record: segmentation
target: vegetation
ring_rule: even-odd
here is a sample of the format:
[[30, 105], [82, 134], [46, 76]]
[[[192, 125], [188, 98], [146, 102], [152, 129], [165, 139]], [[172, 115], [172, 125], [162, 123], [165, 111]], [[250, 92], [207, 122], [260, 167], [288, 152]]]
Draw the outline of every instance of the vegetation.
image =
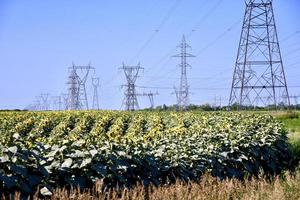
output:
[[[163, 200], [167, 199], [180, 200], [202, 200], [223, 200], [227, 199], [238, 200], [242, 199], [249, 200], [247, 199], [256, 200], [293, 200], [300, 199], [300, 171], [295, 174], [291, 174], [287, 173], [280, 177], [279, 176], [275, 177], [272, 181], [268, 181], [264, 178], [241, 180], [233, 179], [228, 179], [221, 181], [209, 175], [203, 175], [200, 181], [194, 182], [187, 182], [177, 181], [176, 183], [169, 185], [165, 185], [158, 187], [151, 185], [147, 187], [140, 185], [137, 186], [132, 189], [123, 189], [125, 190], [114, 189], [107, 191], [103, 191], [103, 182], [99, 180], [94, 184], [93, 188], [83, 191], [78, 187], [69, 189], [63, 188], [56, 188], [52, 193], [51, 199], [55, 200], [80, 199], [78, 200], [93, 199], [129, 200], [136, 199], [141, 200], [145, 199], [154, 200]], [[21, 196], [20, 192], [17, 192], [9, 197], [13, 197], [17, 200], [19, 200]], [[37, 199], [41, 198], [38, 191], [33, 195], [33, 199]], [[3, 196], [3, 199], [9, 199]]]
[[78, 186], [82, 189], [92, 187], [97, 180], [101, 180], [101, 191], [107, 192], [111, 188], [131, 188], [138, 183], [146, 187], [169, 184], [178, 181], [198, 181], [203, 174], [208, 173], [222, 181], [228, 178], [234, 178], [242, 180], [246, 177], [257, 177], [263, 172], [266, 176], [279, 174], [290, 165], [291, 156], [287, 143], [286, 131], [281, 126], [272, 116], [249, 113], [234, 113], [226, 112], [204, 113], [144, 112], [137, 112], [133, 113], [104, 111], [100, 112], [4, 112], [0, 114], [1, 147], [0, 170], [0, 179], [3, 183], [0, 187], [0, 191], [5, 191], [10, 194], [14, 191], [21, 191], [23, 195], [33, 194], [39, 186], [39, 195], [51, 195], [55, 188], [69, 188]]
[[[270, 112], [275, 111], [279, 109], [286, 110], [295, 110], [299, 111], [300, 109], [300, 104], [296, 105], [292, 105], [288, 107], [283, 104], [276, 107], [275, 105], [263, 106], [239, 106], [236, 104], [232, 105], [229, 109], [228, 105], [223, 106], [210, 104], [206, 103], [201, 105], [196, 105], [192, 104], [187, 107], [186, 110], [191, 111], [229, 111], [227, 110], [235, 111], [239, 110], [254, 111], [266, 111]], [[178, 111], [178, 109], [177, 105], [167, 105], [163, 104], [165, 105], [158, 106], [153, 109], [148, 108], [144, 109], [147, 111], [151, 110], [160, 111]], [[287, 112], [284, 111], [280, 112], [282, 113], [282, 114]]]
[[296, 163], [300, 161], [300, 121], [299, 112], [291, 111], [287, 112], [275, 112], [271, 114], [277, 119], [283, 123], [286, 129], [289, 133], [288, 135], [290, 144], [294, 159]]

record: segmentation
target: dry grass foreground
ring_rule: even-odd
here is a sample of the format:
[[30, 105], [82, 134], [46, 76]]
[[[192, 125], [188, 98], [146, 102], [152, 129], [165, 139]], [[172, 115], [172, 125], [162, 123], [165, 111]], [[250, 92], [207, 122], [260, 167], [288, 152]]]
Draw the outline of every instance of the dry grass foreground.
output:
[[[178, 182], [174, 184], [166, 186], [162, 186], [157, 188], [153, 187], [149, 187], [146, 189], [142, 186], [138, 186], [131, 190], [123, 190], [119, 192], [115, 190], [104, 192], [101, 191], [102, 185], [100, 181], [96, 183], [93, 189], [82, 192], [78, 189], [73, 189], [69, 190], [63, 189], [56, 189], [47, 199], [55, 200], [60, 199], [65, 200], [69, 199], [88, 200], [100, 199], [115, 200], [119, 199], [130, 200], [182, 200], [186, 199], [191, 200], [213, 200], [238, 199], [257, 200], [261, 199], [265, 200], [282, 200], [286, 199], [293, 200], [300, 199], [300, 174], [299, 172], [295, 175], [286, 175], [284, 180], [277, 177], [271, 182], [269, 182], [264, 179], [258, 179], [246, 181], [241, 181], [232, 179], [224, 181], [220, 181], [208, 175], [203, 176], [202, 180], [198, 183], [186, 183]], [[19, 193], [15, 193], [15, 198], [6, 198], [7, 199], [21, 199]], [[43, 199], [43, 197], [36, 194], [32, 199]], [[5, 199], [3, 195], [1, 199]]]

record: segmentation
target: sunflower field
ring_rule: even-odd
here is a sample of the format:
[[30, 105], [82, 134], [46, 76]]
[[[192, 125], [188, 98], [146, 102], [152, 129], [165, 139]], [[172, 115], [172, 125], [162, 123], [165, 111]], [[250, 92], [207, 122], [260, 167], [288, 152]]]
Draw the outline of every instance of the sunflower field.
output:
[[286, 133], [281, 124], [270, 116], [247, 113], [221, 112], [199, 113], [186, 112], [182, 113], [172, 112], [132, 112], [106, 111], [65, 111], [61, 112], [0, 112], [0, 191], [8, 193], [20, 190], [24, 194], [32, 194], [38, 187], [41, 195], [51, 195], [53, 188], [78, 186], [83, 189], [91, 187], [97, 180], [103, 181], [103, 189], [119, 187], [131, 187], [139, 183], [145, 185], [158, 185], [171, 183], [179, 179], [183, 181], [198, 180], [204, 173], [208, 173], [222, 180], [228, 178], [243, 178], [247, 176], [257, 176], [262, 173], [270, 175], [276, 175], [289, 166], [291, 159], [291, 154], [288, 147]]

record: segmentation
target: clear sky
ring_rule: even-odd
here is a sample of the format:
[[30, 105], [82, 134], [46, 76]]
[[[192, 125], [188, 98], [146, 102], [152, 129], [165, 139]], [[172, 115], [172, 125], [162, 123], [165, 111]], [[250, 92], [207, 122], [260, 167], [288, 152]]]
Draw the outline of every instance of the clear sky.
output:
[[[245, 7], [244, 0], [0, 0], [0, 109], [23, 108], [32, 103], [37, 95], [41, 93], [49, 93], [54, 96], [67, 92], [68, 67], [74, 62], [77, 66], [90, 64], [97, 69], [94, 76], [100, 76], [101, 86], [99, 93], [101, 109], [120, 109], [123, 97], [123, 90], [119, 87], [126, 82], [123, 72], [119, 70], [123, 62], [129, 65], [134, 65], [140, 62], [145, 69], [137, 81], [137, 85], [151, 87], [153, 92], [158, 91], [160, 95], [155, 97], [155, 105], [176, 104], [176, 99], [169, 88], [179, 85], [180, 70], [177, 66], [179, 60], [170, 56], [177, 53], [179, 49], [174, 48], [180, 43], [183, 34], [185, 34], [188, 42], [192, 47], [192, 52], [198, 57], [189, 59], [192, 68], [188, 70], [189, 84], [191, 88], [192, 95], [190, 99], [192, 104], [213, 103], [216, 95], [222, 97], [223, 105], [228, 103], [229, 92]], [[299, 86], [300, 68], [300, 29], [300, 0], [274, 0], [274, 10], [286, 74], [287, 81], [289, 86]], [[149, 107], [149, 102], [146, 97], [139, 97], [140, 107]], [[300, 94], [300, 87], [290, 87], [290, 94], [295, 95]], [[89, 99], [92, 95], [92, 88], [90, 83], [87, 84]], [[146, 92], [151, 89], [138, 88], [138, 92]], [[164, 87], [164, 89], [155, 89], [155, 87]]]

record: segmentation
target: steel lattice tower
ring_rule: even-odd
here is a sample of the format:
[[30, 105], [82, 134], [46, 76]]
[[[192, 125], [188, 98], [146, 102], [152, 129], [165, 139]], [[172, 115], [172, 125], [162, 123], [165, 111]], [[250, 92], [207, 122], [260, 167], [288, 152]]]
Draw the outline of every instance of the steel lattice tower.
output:
[[146, 92], [140, 94], [136, 94], [137, 96], [148, 97], [149, 98], [150, 106], [151, 111], [154, 107], [154, 96], [159, 95], [159, 93], [158, 92], [154, 93], [150, 91], [151, 92], [146, 93]]
[[125, 110], [129, 111], [133, 111], [139, 109], [139, 105], [138, 105], [136, 89], [135, 83], [137, 79], [139, 72], [143, 69], [140, 65], [140, 63], [136, 66], [126, 66], [123, 62], [123, 66], [119, 69], [122, 69], [123, 70], [126, 77], [127, 83], [121, 87], [125, 87], [125, 91], [124, 94], [125, 96], [123, 102], [124, 107], [125, 105]]
[[63, 101], [62, 100], [62, 96], [53, 96], [53, 110], [60, 110], [58, 111], [62, 110]]
[[279, 106], [289, 106], [290, 102], [281, 54], [273, 11], [272, 0], [247, 0], [243, 24], [236, 61], [235, 66], [229, 102], [229, 106], [237, 105], [239, 109], [241, 109], [246, 106], [265, 106], [270, 105]]
[[75, 66], [73, 63], [73, 66], [69, 68], [71, 73], [69, 77], [69, 82], [67, 83], [71, 86], [69, 87], [68, 104], [68, 110], [87, 110], [89, 109], [86, 91], [86, 83], [90, 70], [94, 68], [89, 65], [87, 66]]
[[145, 93], [142, 95], [148, 96], [150, 103], [150, 109], [154, 109], [154, 104], [155, 106], [154, 101], [154, 96], [159, 95], [159, 93], [158, 92], [154, 93], [150, 91], [149, 93]]
[[66, 109], [69, 110], [79, 110], [80, 108], [79, 96], [78, 91], [78, 83], [77, 78], [76, 69], [72, 68], [70, 70], [70, 74], [68, 78], [69, 79], [67, 83], [69, 86], [68, 91], [67, 104]]
[[177, 100], [177, 105], [180, 110], [185, 110], [189, 104], [189, 87], [187, 79], [187, 67], [191, 67], [187, 62], [187, 57], [195, 57], [194, 55], [187, 53], [187, 49], [192, 47], [186, 43], [185, 36], [183, 35], [181, 44], [178, 46], [181, 50], [181, 53], [178, 54], [171, 57], [177, 57], [181, 58], [181, 64], [179, 65], [181, 69], [181, 76], [179, 89], [176, 89], [175, 87], [175, 92]]
[[39, 97], [40, 99], [40, 104], [41, 102], [40, 106], [40, 110], [45, 110], [43, 111], [49, 110], [49, 101], [48, 103], [49, 94], [47, 93], [42, 93], [42, 95], [41, 93]]
[[98, 90], [100, 86], [100, 79], [98, 78], [92, 78], [93, 92], [93, 107], [91, 107], [95, 110], [99, 110], [99, 101], [98, 94]]

